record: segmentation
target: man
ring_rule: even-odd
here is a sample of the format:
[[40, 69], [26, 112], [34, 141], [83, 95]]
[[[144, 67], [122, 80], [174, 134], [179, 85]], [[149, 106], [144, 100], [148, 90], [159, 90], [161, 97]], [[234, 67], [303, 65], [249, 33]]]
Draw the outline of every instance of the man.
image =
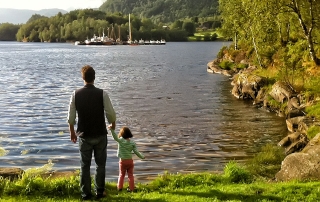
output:
[[[87, 65], [80, 70], [84, 81], [84, 87], [77, 90], [72, 94], [69, 106], [68, 117], [68, 121], [70, 134], [70, 138], [73, 143], [77, 143], [77, 135], [79, 138], [80, 162], [81, 166], [80, 173], [80, 180], [81, 196], [83, 200], [90, 200], [93, 196], [91, 192], [91, 183], [90, 170], [92, 155], [94, 152], [94, 159], [96, 164], [95, 183], [96, 198], [101, 198], [105, 196], [105, 170], [107, 154], [106, 148], [107, 146], [107, 128], [105, 118], [106, 117], [112, 129], [115, 129], [116, 115], [108, 95], [105, 91], [94, 86], [95, 75], [95, 71], [91, 66]], [[74, 128], [76, 116], [76, 112], [78, 115], [77, 131], [75, 132]]]

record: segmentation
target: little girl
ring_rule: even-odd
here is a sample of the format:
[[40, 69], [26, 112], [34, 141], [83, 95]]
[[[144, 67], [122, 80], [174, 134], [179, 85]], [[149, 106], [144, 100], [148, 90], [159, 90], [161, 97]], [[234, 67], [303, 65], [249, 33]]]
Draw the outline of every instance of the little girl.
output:
[[117, 187], [120, 192], [123, 188], [124, 180], [124, 178], [127, 172], [128, 176], [129, 187], [126, 191], [130, 192], [134, 191], [135, 186], [134, 185], [134, 180], [133, 171], [134, 165], [132, 157], [132, 150], [139, 158], [143, 159], [146, 157], [138, 151], [136, 145], [134, 141], [130, 140], [133, 136], [131, 132], [128, 127], [122, 127], [117, 137], [116, 132], [113, 130], [110, 125], [108, 128], [110, 129], [114, 140], [118, 142], [118, 146], [117, 155], [119, 158], [119, 174]]

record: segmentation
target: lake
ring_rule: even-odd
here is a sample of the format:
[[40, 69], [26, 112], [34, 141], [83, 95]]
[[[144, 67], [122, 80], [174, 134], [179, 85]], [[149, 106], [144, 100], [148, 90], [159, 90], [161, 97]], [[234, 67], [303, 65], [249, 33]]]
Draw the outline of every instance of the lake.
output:
[[[207, 73], [207, 63], [215, 58], [221, 47], [228, 46], [229, 42], [169, 42], [163, 46], [77, 46], [67, 43], [34, 43], [0, 42], [0, 69], [1, 73], [0, 88], [0, 146], [9, 153], [1, 158], [0, 167], [18, 167], [25, 169], [42, 166], [50, 160], [54, 163], [53, 169], [60, 171], [80, 169], [78, 145], [71, 143], [68, 130], [67, 115], [69, 100], [73, 91], [83, 86], [80, 71], [81, 67], [88, 64], [94, 67], [96, 71], [95, 86], [107, 91], [117, 114], [117, 133], [122, 126], [129, 126], [140, 151], [146, 155], [146, 160], [141, 160], [135, 157], [135, 175], [138, 182], [147, 181], [165, 172], [174, 173], [182, 173], [208, 171], [221, 171], [230, 160], [242, 162], [252, 157], [266, 143], [277, 144], [287, 133], [285, 119], [259, 109], [252, 105], [251, 101], [239, 100], [231, 95], [231, 82], [227, 76]], [[117, 144], [108, 134], [107, 180], [116, 180], [118, 173], [118, 159], [116, 155]]]

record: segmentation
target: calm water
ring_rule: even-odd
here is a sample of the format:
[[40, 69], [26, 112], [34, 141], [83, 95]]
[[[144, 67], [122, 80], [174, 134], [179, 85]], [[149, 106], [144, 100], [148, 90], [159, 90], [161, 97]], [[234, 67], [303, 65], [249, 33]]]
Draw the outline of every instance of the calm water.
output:
[[[225, 164], [231, 160], [246, 161], [266, 143], [276, 143], [286, 135], [285, 120], [274, 115], [255, 108], [252, 103], [238, 100], [230, 94], [231, 86], [227, 77], [206, 72], [207, 63], [214, 59], [221, 47], [229, 44], [221, 42], [169, 43], [164, 46], [77, 46], [71, 44], [61, 44], [0, 42], [0, 146], [9, 152], [6, 156], [0, 157], [0, 167], [20, 167], [24, 169], [42, 166], [52, 159], [55, 170], [73, 170], [79, 168], [79, 160], [78, 145], [70, 142], [66, 117], [70, 95], [72, 91], [83, 86], [80, 71], [81, 67], [87, 64], [92, 65], [96, 70], [96, 86], [104, 89], [108, 92], [117, 114], [117, 133], [124, 124], [131, 129], [140, 151], [147, 155], [144, 161], [135, 157], [135, 175], [138, 181], [148, 180], [166, 171], [173, 173], [179, 172], [212, 171], [222, 170]], [[118, 171], [118, 160], [116, 156], [116, 144], [109, 135], [107, 167], [107, 178], [115, 181]]]

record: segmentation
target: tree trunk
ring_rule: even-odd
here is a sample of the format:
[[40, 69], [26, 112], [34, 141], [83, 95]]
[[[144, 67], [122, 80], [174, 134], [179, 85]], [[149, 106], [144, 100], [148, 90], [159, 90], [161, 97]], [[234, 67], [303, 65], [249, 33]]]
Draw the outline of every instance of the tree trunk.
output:
[[312, 33], [314, 26], [314, 24], [313, 7], [312, 1], [309, 1], [310, 5], [309, 7], [311, 22], [309, 29], [308, 29], [306, 24], [303, 19], [299, 8], [298, 5], [297, 1], [294, 0], [292, 1], [293, 5], [293, 10], [297, 15], [301, 26], [306, 39], [307, 39], [309, 48], [309, 53], [311, 58], [315, 63], [318, 67], [320, 64], [320, 60], [316, 55], [314, 48], [313, 38]]

